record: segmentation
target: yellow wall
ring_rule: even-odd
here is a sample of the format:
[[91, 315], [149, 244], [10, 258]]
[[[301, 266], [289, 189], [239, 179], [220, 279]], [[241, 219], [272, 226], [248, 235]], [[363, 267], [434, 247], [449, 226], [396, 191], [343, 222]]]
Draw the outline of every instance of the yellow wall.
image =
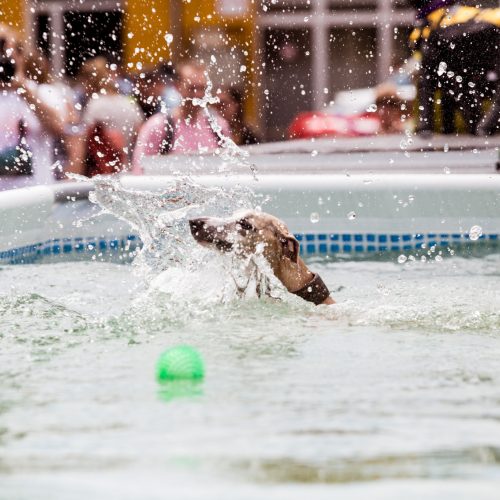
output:
[[0, 0], [0, 22], [11, 26], [19, 31], [24, 31], [24, 11], [25, 1], [21, 0]]
[[[125, 62], [134, 64], [141, 62], [145, 68], [152, 66], [163, 58], [168, 60], [170, 56], [168, 45], [165, 39], [165, 35], [172, 32], [172, 27], [170, 21], [170, 0], [127, 0], [126, 5], [124, 28], [124, 50]], [[136, 51], [140, 48], [140, 52]]]
[[258, 122], [256, 86], [257, 80], [257, 74], [254, 62], [255, 56], [255, 16], [256, 2], [248, 1], [248, 12], [242, 17], [225, 16], [220, 13], [217, 7], [218, 0], [191, 0], [191, 3], [183, 2], [182, 21], [182, 28], [183, 48], [186, 53], [194, 50], [192, 42], [195, 33], [206, 28], [218, 28], [220, 33], [224, 33], [224, 37], [229, 47], [236, 46], [247, 52], [244, 63], [247, 68], [245, 76], [245, 110], [247, 118], [254, 124]]

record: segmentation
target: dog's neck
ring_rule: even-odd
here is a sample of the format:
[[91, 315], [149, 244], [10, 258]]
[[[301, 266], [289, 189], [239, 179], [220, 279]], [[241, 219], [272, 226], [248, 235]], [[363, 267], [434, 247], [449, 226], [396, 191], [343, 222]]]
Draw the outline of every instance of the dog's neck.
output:
[[[274, 270], [276, 277], [280, 280], [290, 293], [294, 293], [302, 289], [312, 282], [315, 276], [308, 268], [301, 258], [299, 257], [296, 264], [289, 259], [285, 258], [281, 259], [280, 265]], [[333, 304], [334, 302], [332, 298], [329, 295], [321, 304]]]

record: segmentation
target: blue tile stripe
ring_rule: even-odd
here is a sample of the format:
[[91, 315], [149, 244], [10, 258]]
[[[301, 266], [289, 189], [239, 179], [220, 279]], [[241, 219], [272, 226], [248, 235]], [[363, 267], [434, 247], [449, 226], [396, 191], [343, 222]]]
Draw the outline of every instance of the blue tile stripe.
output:
[[[401, 252], [424, 249], [424, 245], [428, 248], [434, 245], [443, 248], [449, 247], [454, 248], [466, 244], [476, 244], [480, 242], [488, 242], [495, 245], [500, 244], [500, 234], [484, 234], [476, 241], [472, 241], [467, 234], [411, 234], [339, 233], [328, 234], [324, 233], [299, 233], [294, 235], [300, 243], [300, 249], [301, 255], [326, 255], [352, 253], [359, 254], [366, 254], [391, 251], [396, 252]], [[47, 240], [47, 241], [8, 250], [0, 251], [0, 264], [24, 264], [36, 262], [44, 258], [62, 255], [79, 257], [81, 255], [118, 254], [122, 252], [132, 252], [140, 247], [142, 243], [136, 235], [127, 235], [119, 238], [89, 237], [85, 238], [79, 237]]]
[[23, 264], [34, 263], [44, 258], [49, 257], [63, 255], [88, 255], [107, 254], [125, 252], [132, 252], [141, 246], [142, 243], [136, 235], [128, 235], [120, 238], [107, 239], [102, 237], [92, 237], [82, 238], [80, 237], [48, 240], [47, 241], [2, 251], [0, 251], [0, 264]]
[[417, 250], [434, 246], [448, 248], [454, 248], [464, 244], [475, 244], [481, 241], [488, 241], [492, 243], [500, 243], [500, 234], [484, 234], [476, 241], [470, 240], [468, 234], [429, 233], [415, 234], [404, 233], [400, 234], [350, 233], [315, 234], [307, 233], [298, 233], [294, 235], [300, 243], [301, 255], [319, 255], [345, 253], [356, 253], [393, 252]]

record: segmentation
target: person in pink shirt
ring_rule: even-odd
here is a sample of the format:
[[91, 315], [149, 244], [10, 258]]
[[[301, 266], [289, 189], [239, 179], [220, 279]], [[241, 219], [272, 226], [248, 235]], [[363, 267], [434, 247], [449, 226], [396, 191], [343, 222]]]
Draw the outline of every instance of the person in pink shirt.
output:
[[[142, 160], [145, 156], [163, 155], [168, 153], [185, 154], [191, 154], [204, 153], [215, 150], [219, 145], [219, 138], [211, 125], [204, 109], [193, 104], [193, 99], [200, 99], [204, 97], [207, 84], [205, 69], [202, 65], [190, 61], [179, 64], [177, 69], [178, 79], [178, 89], [182, 97], [182, 105], [172, 111], [164, 109], [149, 118], [140, 129], [134, 151], [132, 172], [139, 175], [143, 173]], [[229, 124], [215, 112], [211, 110], [211, 114], [224, 135], [230, 136]]]

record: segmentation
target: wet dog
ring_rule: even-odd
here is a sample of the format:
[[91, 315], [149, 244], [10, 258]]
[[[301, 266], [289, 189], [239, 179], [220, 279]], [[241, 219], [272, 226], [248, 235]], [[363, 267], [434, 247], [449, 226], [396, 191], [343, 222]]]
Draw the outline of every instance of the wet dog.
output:
[[232, 218], [226, 219], [211, 218], [203, 217], [189, 220], [191, 232], [195, 240], [202, 245], [224, 252], [231, 252], [242, 257], [261, 254], [269, 264], [272, 271], [276, 277], [286, 288], [290, 292], [317, 305], [334, 303], [326, 286], [318, 275], [310, 271], [304, 262], [299, 256], [299, 244], [283, 222], [275, 217], [265, 213], [253, 211], [236, 213]]

